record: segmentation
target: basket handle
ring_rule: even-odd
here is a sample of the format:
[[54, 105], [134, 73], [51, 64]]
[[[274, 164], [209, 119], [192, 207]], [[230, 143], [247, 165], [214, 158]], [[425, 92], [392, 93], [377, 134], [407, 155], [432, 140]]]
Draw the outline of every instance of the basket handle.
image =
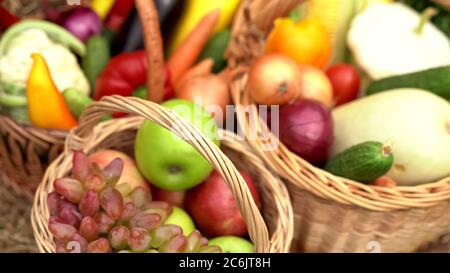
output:
[[295, 7], [306, 0], [241, 0], [240, 6], [235, 16], [232, 28], [232, 35], [226, 51], [226, 57], [230, 62], [230, 66], [233, 68], [241, 62], [247, 63], [257, 56], [261, 55], [262, 50], [265, 38], [272, 28], [274, 20], [280, 16], [284, 16]]
[[190, 123], [181, 118], [172, 111], [158, 104], [137, 98], [116, 96], [105, 97], [89, 106], [80, 118], [79, 126], [72, 131], [68, 136], [66, 140], [66, 151], [71, 150], [80, 150], [92, 135], [93, 130], [101, 117], [116, 112], [122, 112], [139, 115], [151, 121], [156, 123], [166, 129], [170, 130], [195, 148], [222, 176], [236, 199], [240, 211], [247, 225], [250, 237], [254, 243], [256, 252], [266, 252], [270, 249], [268, 230], [261, 214], [254, 201], [252, 196], [241, 175], [228, 157], [209, 139], [205, 137]]

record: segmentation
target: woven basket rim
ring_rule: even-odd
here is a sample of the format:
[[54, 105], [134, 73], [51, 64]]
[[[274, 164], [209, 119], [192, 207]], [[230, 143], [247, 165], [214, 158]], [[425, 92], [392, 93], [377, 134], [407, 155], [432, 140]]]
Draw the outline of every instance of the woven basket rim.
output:
[[[33, 205], [31, 218], [36, 241], [41, 252], [54, 252], [54, 247], [47, 225], [49, 213], [46, 201], [46, 196], [52, 189], [53, 180], [60, 174], [66, 173], [70, 168], [72, 150], [81, 150], [90, 151], [102, 140], [111, 134], [130, 129], [136, 129], [145, 117], [167, 128], [167, 124], [175, 121], [176, 128], [172, 127], [175, 133], [196, 130], [191, 124], [184, 121], [170, 111], [154, 103], [136, 98], [114, 97], [106, 97], [90, 106], [83, 115], [78, 129], [72, 131], [67, 138], [65, 152], [58, 157], [47, 169], [43, 179], [37, 190]], [[197, 132], [201, 139], [189, 141], [194, 147], [214, 165], [217, 171], [226, 170], [231, 172], [224, 175], [225, 180], [229, 182], [240, 207], [243, 206], [241, 212], [245, 219], [252, 219], [247, 224], [249, 232], [257, 252], [288, 252], [293, 235], [293, 212], [288, 192], [281, 182], [265, 168], [259, 167], [261, 172], [265, 173], [264, 180], [278, 182], [276, 187], [272, 187], [271, 192], [277, 201], [278, 222], [284, 225], [278, 228], [270, 240], [268, 236], [266, 225], [259, 212], [248, 189], [239, 173], [229, 159], [223, 160], [224, 155], [219, 155], [217, 146]], [[144, 117], [129, 117], [117, 120], [112, 120], [98, 124], [92, 131], [93, 126], [102, 115], [115, 112], [119, 109], [123, 112], [139, 114]], [[238, 146], [242, 154], [247, 156], [254, 151], [244, 143], [239, 143]], [[223, 142], [228, 148], [234, 148], [229, 144], [236, 140], [228, 137], [230, 133], [224, 133], [225, 141]], [[253, 154], [251, 158], [252, 163], [264, 165], [263, 161]], [[208, 142], [209, 151], [203, 151], [202, 142]], [[212, 156], [214, 160], [210, 161]]]
[[[255, 150], [277, 174], [281, 176], [289, 182], [310, 191], [323, 198], [334, 200], [343, 204], [359, 206], [370, 210], [385, 211], [401, 209], [431, 207], [443, 201], [450, 199], [450, 176], [435, 182], [412, 186], [398, 186], [394, 188], [363, 184], [359, 182], [335, 176], [322, 169], [315, 167], [292, 152], [273, 135], [262, 120], [250, 120], [243, 109], [238, 107], [236, 111], [240, 124], [251, 124], [266, 136], [279, 143], [279, 148], [276, 152], [264, 151], [261, 147], [262, 143], [259, 139], [255, 140], [246, 139]], [[261, 35], [268, 32], [267, 25], [261, 28], [259, 13], [254, 8], [258, 6], [257, 0], [244, 0], [240, 12], [234, 22], [231, 41], [226, 54], [229, 61], [229, 66], [233, 71], [232, 75], [231, 92], [235, 104], [245, 106], [256, 106], [246, 92], [246, 84], [249, 66], [254, 57], [258, 56], [261, 51]], [[270, 18], [275, 18], [281, 14], [276, 9], [272, 12]], [[256, 49], [249, 52], [249, 48]], [[300, 2], [294, 0], [290, 2]]]

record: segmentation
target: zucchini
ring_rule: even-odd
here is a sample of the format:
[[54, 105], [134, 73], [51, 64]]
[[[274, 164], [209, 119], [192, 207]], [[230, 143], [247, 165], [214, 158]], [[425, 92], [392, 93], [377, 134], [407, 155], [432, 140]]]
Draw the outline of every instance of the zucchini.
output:
[[90, 38], [87, 43], [86, 47], [87, 51], [86, 55], [82, 58], [82, 68], [90, 84], [92, 90], [94, 90], [96, 80], [107, 64], [110, 58], [110, 48], [108, 40], [104, 37], [99, 35]]
[[412, 73], [390, 77], [375, 81], [366, 89], [366, 94], [369, 95], [389, 90], [401, 88], [414, 88], [426, 90], [431, 92], [448, 100], [450, 99], [450, 66], [443, 66], [445, 67], [440, 67]]
[[67, 88], [69, 89], [64, 90], [62, 94], [65, 102], [73, 116], [77, 118], [78, 119], [84, 111], [89, 105], [93, 103], [93, 100], [88, 96], [76, 89], [72, 88]]
[[198, 60], [203, 60], [211, 57], [214, 61], [213, 72], [218, 73], [227, 66], [227, 61], [224, 55], [230, 39], [231, 35], [231, 31], [229, 29], [216, 33], [208, 42], [205, 46]]
[[355, 145], [340, 153], [331, 158], [324, 167], [325, 170], [335, 175], [361, 182], [365, 183], [369, 183], [386, 174], [391, 169], [393, 162], [393, 155], [391, 151], [391, 147], [388, 145], [384, 145], [379, 142], [369, 141]]

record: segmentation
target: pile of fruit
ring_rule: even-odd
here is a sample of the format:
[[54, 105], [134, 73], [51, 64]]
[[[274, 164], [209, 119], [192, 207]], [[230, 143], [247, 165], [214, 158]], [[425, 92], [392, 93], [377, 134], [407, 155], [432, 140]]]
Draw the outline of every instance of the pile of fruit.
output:
[[[246, 90], [255, 103], [262, 105], [279, 106], [279, 119], [267, 120], [268, 124], [287, 148], [312, 164], [338, 176], [361, 182], [392, 187], [396, 185], [416, 185], [440, 180], [450, 175], [450, 69], [450, 47], [448, 27], [450, 12], [428, 1], [408, 1], [404, 3], [389, 1], [347, 1], [338, 6], [352, 13], [342, 12], [329, 1], [306, 1], [292, 12], [289, 17], [277, 19], [266, 41], [263, 54], [251, 66]], [[429, 19], [438, 16], [439, 20]]]
[[[151, 189], [137, 169], [133, 160], [123, 153], [110, 150], [102, 150], [89, 157], [81, 152], [74, 152], [71, 176], [57, 179], [54, 183], [54, 191], [48, 195], [47, 201], [51, 217], [49, 221], [49, 229], [53, 236], [57, 253], [89, 252], [94, 253], [121, 252], [160, 253], [215, 253], [223, 251], [230, 252], [253, 252], [253, 245], [245, 239], [230, 235], [217, 237], [209, 241], [195, 228], [193, 219], [179, 206], [183, 206], [185, 195], [187, 195], [186, 205], [198, 223], [209, 235], [241, 233], [246, 235], [246, 230], [232, 196], [219, 174], [213, 173], [203, 185], [187, 193], [179, 192], [170, 192], [155, 188]], [[230, 212], [235, 215], [227, 218], [226, 214]], [[230, 203], [226, 205], [214, 204], [218, 202]], [[219, 220], [214, 213], [221, 213]], [[236, 227], [229, 226], [235, 224], [239, 225]], [[115, 159], [109, 162], [110, 157]]]
[[[208, 0], [196, 0], [185, 2], [177, 0], [154, 0], [159, 16], [150, 16], [152, 26], [164, 26], [151, 31], [152, 38], [145, 37], [138, 10], [138, 1], [130, 0], [94, 0], [83, 6], [68, 6], [65, 11], [55, 10], [43, 4], [44, 18], [38, 19], [18, 18], [0, 5], [0, 29], [2, 33], [0, 41], [0, 109], [2, 114], [10, 117], [22, 124], [30, 124], [40, 128], [68, 130], [76, 126], [79, 118], [84, 109], [94, 101], [109, 95], [134, 96], [146, 99], [152, 97], [156, 91], [147, 90], [148, 70], [163, 79], [163, 101], [175, 97], [190, 100], [200, 96], [204, 105], [213, 104], [225, 109], [229, 101], [226, 73], [219, 74], [226, 67], [227, 63], [223, 55], [230, 36], [229, 26], [240, 1], [215, 1], [213, 5]], [[156, 45], [152, 48], [157, 52], [159, 47], [163, 48], [162, 41], [159, 37], [160, 31], [167, 42], [166, 53], [168, 57], [164, 63], [163, 56], [157, 56], [162, 60], [160, 64], [148, 67], [147, 55], [144, 49], [144, 40], [152, 39], [146, 43]], [[121, 112], [104, 118], [107, 119], [122, 117]], [[180, 18], [176, 22], [172, 18]]]
[[[247, 228], [233, 195], [221, 175], [193, 147], [170, 131], [148, 120], [140, 126], [136, 136], [134, 151], [136, 161], [121, 152], [110, 150], [101, 150], [88, 157], [81, 152], [74, 152], [72, 172], [71, 177], [57, 179], [54, 183], [55, 192], [48, 195], [48, 204], [52, 216], [49, 221], [49, 229], [53, 234], [58, 251], [63, 252], [71, 249], [75, 242], [82, 247], [77, 250], [92, 252], [122, 251], [145, 252], [216, 252], [220, 250], [227, 252], [253, 252], [253, 244], [249, 241]], [[174, 99], [167, 101], [163, 105], [194, 125], [207, 137], [219, 146], [217, 126], [213, 117], [200, 106], [185, 100]], [[253, 179], [245, 172], [241, 172], [258, 208], [261, 208], [261, 199]], [[195, 226], [210, 239], [209, 246]]]

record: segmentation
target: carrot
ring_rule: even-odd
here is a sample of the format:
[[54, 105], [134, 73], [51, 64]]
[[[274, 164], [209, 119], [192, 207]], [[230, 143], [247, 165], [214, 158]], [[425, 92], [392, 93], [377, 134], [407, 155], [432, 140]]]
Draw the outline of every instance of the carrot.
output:
[[185, 81], [191, 78], [199, 76], [205, 76], [211, 73], [214, 62], [212, 58], [209, 58], [202, 61], [191, 68], [186, 72], [176, 84], [175, 89], [177, 90], [181, 86], [182, 86]]
[[187, 70], [196, 62], [202, 50], [208, 41], [209, 37], [213, 32], [218, 22], [220, 15], [220, 10], [216, 9], [202, 18], [202, 19], [183, 42], [177, 50], [172, 54], [167, 63], [167, 64], [172, 76], [172, 81], [175, 85]]
[[163, 41], [160, 26], [158, 13], [155, 5], [154, 0], [136, 0], [136, 5], [143, 29], [145, 44], [148, 62], [148, 77], [147, 81], [148, 89], [148, 99], [158, 103], [162, 102], [164, 94], [164, 83], [165, 79], [164, 64]]

